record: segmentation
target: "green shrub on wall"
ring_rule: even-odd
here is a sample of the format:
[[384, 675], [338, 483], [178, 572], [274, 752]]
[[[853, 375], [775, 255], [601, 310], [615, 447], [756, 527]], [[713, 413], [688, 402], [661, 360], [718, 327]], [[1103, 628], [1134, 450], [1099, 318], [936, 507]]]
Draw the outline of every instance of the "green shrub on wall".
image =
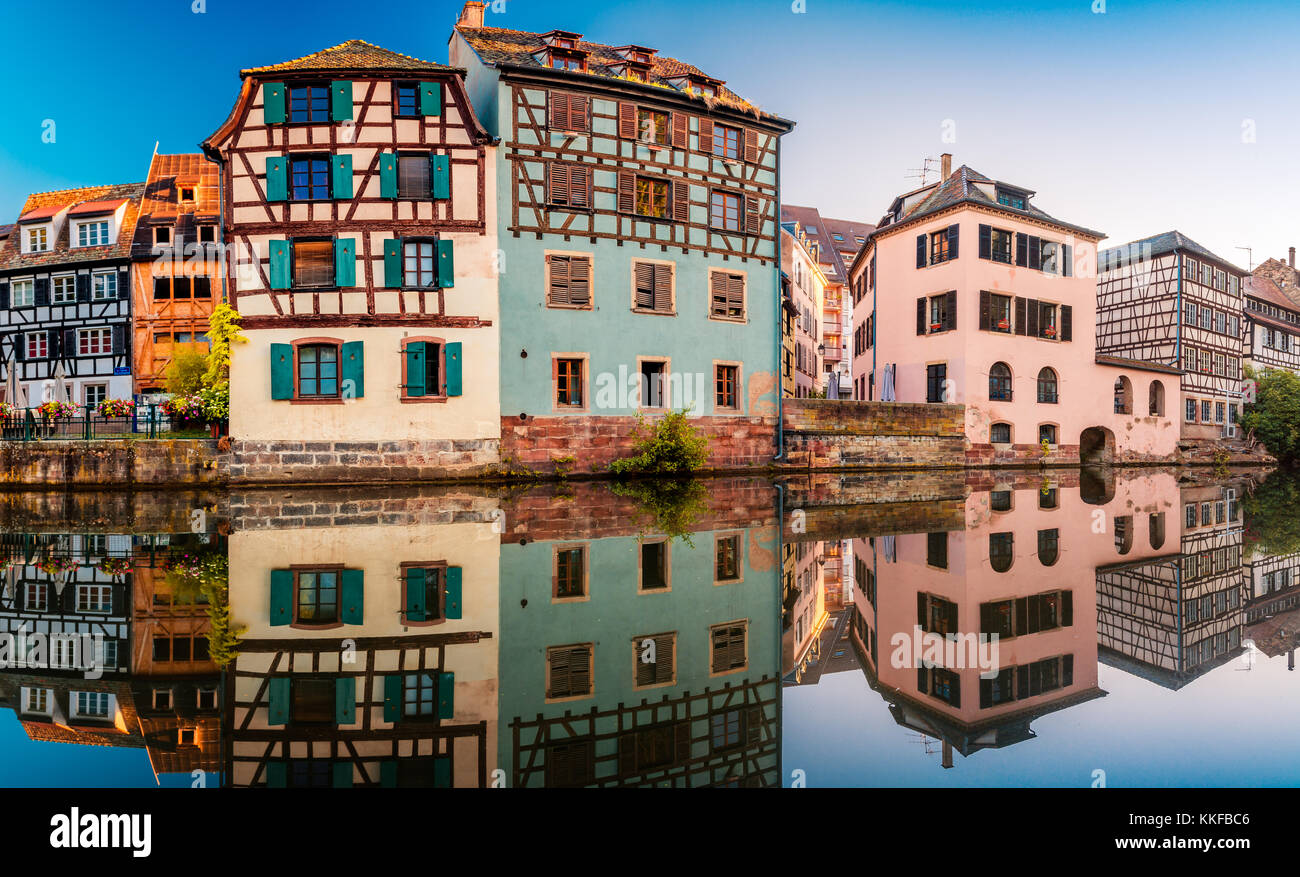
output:
[[654, 421], [648, 421], [639, 415], [631, 434], [634, 439], [633, 456], [613, 460], [608, 470], [616, 475], [659, 474], [688, 474], [702, 469], [707, 462], [709, 437], [690, 425], [687, 419], [687, 410], [671, 411]]

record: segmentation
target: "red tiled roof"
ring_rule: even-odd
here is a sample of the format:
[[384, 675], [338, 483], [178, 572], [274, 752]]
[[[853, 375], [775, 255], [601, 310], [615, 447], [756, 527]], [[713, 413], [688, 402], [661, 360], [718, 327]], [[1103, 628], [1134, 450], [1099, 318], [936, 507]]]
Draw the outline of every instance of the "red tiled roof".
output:
[[36, 209], [26, 213], [19, 217], [18, 223], [25, 223], [48, 219], [54, 216], [65, 208], [61, 205], [53, 205]]
[[104, 213], [110, 213], [115, 211], [118, 207], [127, 202], [128, 199], [116, 199], [118, 200], [93, 201], [85, 202], [74, 207], [69, 211], [69, 215], [78, 215]]
[[0, 270], [18, 270], [86, 261], [97, 261], [129, 257], [141, 200], [145, 186], [144, 182], [86, 187], [33, 194], [29, 196], [20, 216], [26, 217], [37, 211], [58, 210], [96, 202], [127, 203], [116, 240], [112, 245], [69, 248], [70, 223], [65, 223], [46, 252], [22, 254], [19, 236], [11, 236], [0, 247]]
[[454, 69], [446, 65], [421, 60], [382, 48], [358, 39], [353, 39], [332, 47], [295, 59], [270, 65], [241, 70], [241, 78], [253, 74], [287, 72], [342, 70], [377, 70], [450, 71]]

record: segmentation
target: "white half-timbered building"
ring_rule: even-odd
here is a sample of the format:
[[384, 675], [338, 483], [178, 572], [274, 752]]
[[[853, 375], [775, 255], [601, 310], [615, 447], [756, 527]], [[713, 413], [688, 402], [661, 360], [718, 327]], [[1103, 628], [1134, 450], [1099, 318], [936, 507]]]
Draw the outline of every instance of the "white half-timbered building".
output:
[[1245, 288], [1245, 332], [1243, 338], [1243, 353], [1245, 364], [1258, 372], [1270, 369], [1283, 369], [1300, 375], [1300, 305], [1290, 300], [1271, 278], [1259, 275], [1247, 277]]

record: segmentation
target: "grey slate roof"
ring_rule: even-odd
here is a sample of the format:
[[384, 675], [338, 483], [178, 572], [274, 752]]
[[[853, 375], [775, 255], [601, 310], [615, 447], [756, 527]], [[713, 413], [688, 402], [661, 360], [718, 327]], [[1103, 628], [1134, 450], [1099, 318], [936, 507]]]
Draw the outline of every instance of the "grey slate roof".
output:
[[1174, 230], [1099, 251], [1098, 256], [1098, 270], [1104, 270], [1103, 265], [1108, 261], [1123, 255], [1138, 254], [1143, 258], [1178, 252], [1189, 253], [1195, 256], [1212, 260], [1239, 274], [1247, 273], [1228, 260], [1221, 257], [1176, 230]]

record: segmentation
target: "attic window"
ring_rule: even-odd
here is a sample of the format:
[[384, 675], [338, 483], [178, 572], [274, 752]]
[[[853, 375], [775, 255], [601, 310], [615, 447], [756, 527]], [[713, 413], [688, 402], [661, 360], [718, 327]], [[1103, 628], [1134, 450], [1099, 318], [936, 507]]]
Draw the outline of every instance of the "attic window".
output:
[[160, 226], [155, 229], [155, 243], [162, 244], [169, 243], [171, 238], [171, 229], [167, 226]]
[[1002, 189], [997, 189], [997, 199], [999, 204], [1021, 210], [1026, 209], [1026, 203], [1025, 198], [1022, 194]]
[[181, 188], [181, 201], [195, 201], [195, 190], [192, 188]]
[[557, 51], [553, 50], [549, 53], [548, 66], [555, 69], [583, 72], [587, 70], [586, 54], [573, 51]]
[[198, 238], [200, 242], [206, 243], [215, 241], [215, 226], [208, 224], [198, 226]]
[[577, 46], [574, 40], [565, 38], [554, 38], [551, 44], [554, 48], [573, 49]]

